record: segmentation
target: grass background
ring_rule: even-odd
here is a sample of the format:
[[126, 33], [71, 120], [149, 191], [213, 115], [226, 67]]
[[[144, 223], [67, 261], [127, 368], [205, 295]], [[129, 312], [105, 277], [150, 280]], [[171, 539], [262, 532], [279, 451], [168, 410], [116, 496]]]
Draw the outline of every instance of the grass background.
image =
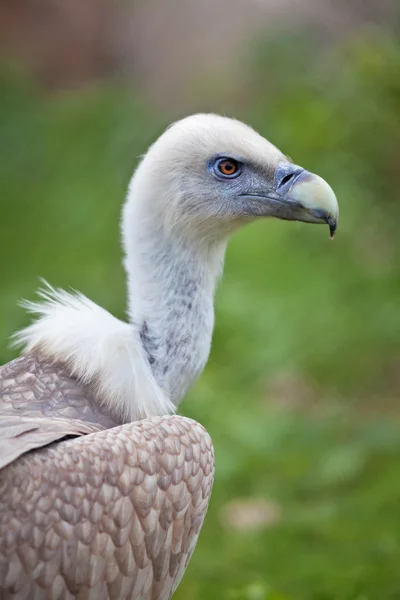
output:
[[[282, 37], [262, 43], [249, 61], [248, 95], [233, 115], [250, 123], [300, 164], [328, 179], [338, 196], [342, 215], [336, 240], [329, 244], [327, 228], [280, 222], [258, 223], [239, 233], [228, 248], [225, 275], [216, 297], [216, 328], [208, 367], [179, 410], [203, 423], [215, 441], [216, 481], [207, 519], [190, 566], [175, 596], [176, 600], [392, 600], [400, 598], [400, 483], [399, 472], [400, 428], [398, 402], [400, 384], [399, 171], [400, 149], [400, 45], [368, 33], [334, 51], [317, 54], [311, 39], [302, 39], [302, 51], [287, 51]], [[172, 117], [157, 113], [133, 92], [113, 83], [91, 87], [84, 92], [45, 96], [23, 74], [4, 69], [0, 76], [0, 282], [0, 357], [3, 363], [15, 356], [6, 343], [12, 332], [28, 323], [28, 317], [15, 303], [22, 297], [33, 299], [40, 275], [56, 286], [75, 287], [115, 314], [124, 317], [125, 295], [118, 226], [121, 203], [136, 160]], [[204, 89], [215, 83], [204, 78]], [[270, 60], [279, 53], [279, 63]]]

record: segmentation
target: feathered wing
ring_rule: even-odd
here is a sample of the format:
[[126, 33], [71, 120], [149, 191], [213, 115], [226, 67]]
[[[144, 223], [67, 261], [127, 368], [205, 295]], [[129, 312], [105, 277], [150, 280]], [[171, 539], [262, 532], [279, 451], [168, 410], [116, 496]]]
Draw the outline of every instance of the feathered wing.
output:
[[194, 548], [205, 516], [211, 492], [214, 469], [213, 449], [209, 436], [198, 423], [179, 416], [154, 417], [120, 426], [104, 407], [97, 405], [91, 391], [69, 374], [67, 367], [49, 362], [34, 355], [26, 355], [0, 368], [0, 470], [0, 596], [2, 600], [32, 598], [38, 599], [55, 598], [69, 600], [75, 597], [91, 600], [115, 599], [154, 600], [169, 600], [181, 578]]
[[113, 599], [168, 600], [181, 579], [194, 548], [206, 513], [213, 480], [213, 453], [211, 441], [205, 430], [196, 422], [179, 416], [166, 416], [146, 419], [59, 443], [23, 456], [0, 472], [0, 589], [2, 598], [50, 598], [71, 599], [75, 597], [94, 600]]
[[34, 355], [26, 355], [0, 367], [0, 469], [16, 459], [26, 452], [46, 445], [68, 436], [78, 436], [99, 431], [107, 427], [115, 426], [117, 422], [106, 412], [105, 408], [97, 406], [89, 390], [84, 388], [77, 380], [70, 376], [67, 369], [61, 365], [53, 364]]
[[92, 424], [64, 419], [55, 419], [32, 418], [0, 414], [0, 469], [8, 465], [27, 452], [39, 448], [66, 437], [84, 435], [99, 431], [103, 429]]
[[28, 353], [0, 367], [0, 414], [11, 414], [16, 416], [76, 419], [100, 425], [106, 428], [122, 423], [104, 406], [98, 403], [90, 387], [82, 384], [76, 377], [72, 375], [68, 365], [63, 365], [60, 361], [50, 360], [43, 357], [36, 353]]

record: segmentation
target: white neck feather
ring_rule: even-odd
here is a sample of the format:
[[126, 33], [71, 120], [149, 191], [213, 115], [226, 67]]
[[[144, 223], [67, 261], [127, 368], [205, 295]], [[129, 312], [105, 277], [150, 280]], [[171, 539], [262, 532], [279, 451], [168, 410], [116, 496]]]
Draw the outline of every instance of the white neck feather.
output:
[[128, 278], [129, 311], [130, 323], [122, 322], [81, 294], [71, 294], [61, 290], [54, 290], [49, 286], [38, 293], [45, 302], [23, 304], [29, 311], [38, 315], [38, 319], [28, 327], [15, 335], [16, 343], [23, 344], [25, 352], [37, 351], [46, 358], [68, 364], [73, 374], [84, 384], [94, 385], [98, 399], [123, 421], [171, 413], [204, 368], [209, 353], [214, 320], [213, 299], [216, 282], [221, 271], [226, 243], [208, 243], [192, 240], [177, 232], [176, 222], [171, 222], [157, 210], [160, 204], [149, 197], [149, 191], [141, 180], [140, 167], [132, 181], [123, 214], [122, 229], [125, 251], [125, 266]]
[[45, 358], [68, 365], [72, 375], [76, 376], [83, 384], [93, 386], [100, 403], [104, 404], [119, 420], [128, 421], [156, 415], [173, 413], [175, 407], [160, 388], [154, 378], [138, 333], [132, 325], [121, 321], [83, 295], [69, 293], [62, 290], [55, 290], [46, 284], [45, 288], [38, 291], [43, 302], [22, 302], [23, 307], [39, 317], [31, 325], [13, 336], [17, 345], [23, 344], [25, 352], [35, 351]]
[[[154, 209], [154, 203], [132, 202], [135, 189], [131, 188], [130, 197], [124, 208], [122, 230], [125, 249], [125, 264], [128, 281], [129, 320], [139, 332], [156, 380], [174, 404], [178, 404], [202, 371], [208, 358], [214, 321], [213, 301], [216, 284], [222, 269], [226, 243], [222, 242], [218, 244], [188, 238], [180, 231], [178, 236], [176, 228], [171, 230], [165, 225], [166, 219], [160, 217]], [[140, 199], [146, 199], [142, 192]]]

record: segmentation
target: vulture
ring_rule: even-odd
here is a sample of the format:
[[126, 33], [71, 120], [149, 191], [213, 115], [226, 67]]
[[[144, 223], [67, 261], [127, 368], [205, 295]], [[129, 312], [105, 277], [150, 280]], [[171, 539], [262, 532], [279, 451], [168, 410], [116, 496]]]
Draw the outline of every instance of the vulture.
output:
[[25, 303], [36, 319], [15, 338], [24, 347], [21, 356], [0, 368], [0, 599], [98, 600], [169, 600], [188, 565], [205, 517], [213, 483], [214, 461], [212, 441], [201, 424], [176, 414], [177, 406], [203, 370], [209, 356], [214, 320], [213, 300], [216, 284], [222, 270], [227, 240], [241, 226], [263, 217], [328, 224], [332, 238], [336, 229], [339, 211], [335, 194], [324, 180], [296, 165], [252, 128], [236, 120], [212, 114], [196, 114], [174, 123], [157, 139], [142, 158], [130, 182], [121, 223], [128, 294], [127, 321], [121, 321], [83, 295], [44, 286], [39, 303]]

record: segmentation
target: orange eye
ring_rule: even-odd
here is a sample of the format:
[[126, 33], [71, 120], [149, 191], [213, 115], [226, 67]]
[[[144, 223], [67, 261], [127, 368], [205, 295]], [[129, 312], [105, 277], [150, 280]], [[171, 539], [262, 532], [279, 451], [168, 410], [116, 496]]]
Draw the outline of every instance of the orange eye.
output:
[[239, 168], [238, 162], [232, 159], [222, 159], [222, 160], [218, 162], [218, 169], [222, 175], [230, 177], [234, 175], [238, 172]]

